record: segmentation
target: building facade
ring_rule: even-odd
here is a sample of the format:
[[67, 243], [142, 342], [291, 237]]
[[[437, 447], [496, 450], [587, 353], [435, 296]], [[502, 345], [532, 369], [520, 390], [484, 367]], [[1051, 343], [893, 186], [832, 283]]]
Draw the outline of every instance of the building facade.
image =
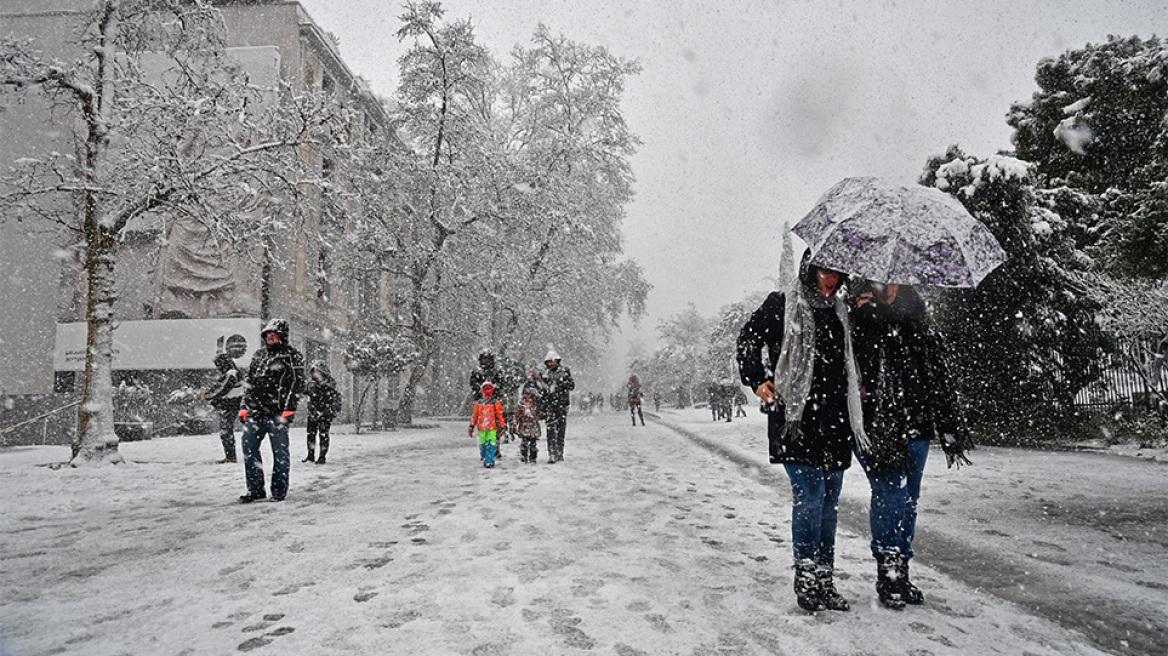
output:
[[[345, 372], [340, 345], [358, 317], [376, 314], [392, 300], [391, 280], [375, 268], [358, 268], [334, 247], [349, 229], [346, 196], [328, 192], [346, 180], [337, 158], [327, 145], [299, 153], [315, 167], [323, 183], [308, 193], [312, 206], [264, 247], [246, 250], [216, 239], [197, 223], [176, 221], [148, 224], [127, 230], [118, 252], [114, 382], [151, 390], [150, 402], [127, 406], [119, 422], [148, 414], [154, 430], [205, 429], [203, 404], [186, 392], [203, 388], [212, 373], [212, 358], [230, 344], [244, 344], [243, 366], [258, 344], [259, 327], [271, 317], [290, 321], [292, 343], [305, 354], [306, 361], [325, 360], [342, 387], [346, 414], [354, 397], [354, 382]], [[5, 221], [0, 222], [0, 262], [8, 275], [0, 277], [0, 307], [12, 309], [0, 314], [0, 430], [67, 406], [79, 396], [86, 344], [85, 287], [79, 250], [69, 231], [49, 221]], [[253, 83], [288, 86], [294, 93], [331, 95], [353, 116], [349, 139], [393, 129], [384, 105], [344, 63], [331, 39], [296, 1], [217, 0], [228, 31], [228, 57], [246, 70]], [[0, 99], [0, 167], [34, 153], [72, 148], [71, 119], [53, 112], [46, 100], [32, 97], [17, 102]], [[70, 41], [91, 2], [80, 0], [7, 0], [0, 7], [0, 25], [14, 34], [31, 38], [38, 48], [66, 60], [79, 46]], [[66, 409], [0, 436], [0, 444], [67, 440], [76, 414]]]

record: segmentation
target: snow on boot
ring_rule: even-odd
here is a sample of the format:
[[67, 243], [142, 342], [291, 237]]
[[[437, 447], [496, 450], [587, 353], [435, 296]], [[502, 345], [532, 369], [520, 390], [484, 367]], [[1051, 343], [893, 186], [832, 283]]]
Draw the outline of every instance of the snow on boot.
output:
[[313, 451], [309, 451], [307, 457], [301, 462], [314, 462], [314, 459], [315, 460]]
[[812, 612], [826, 609], [822, 596], [822, 592], [817, 572], [818, 567], [815, 563], [808, 561], [802, 561], [795, 564], [794, 589], [798, 605], [803, 609]]
[[820, 565], [817, 569], [817, 575], [821, 592], [821, 598], [824, 605], [828, 610], [845, 611], [850, 610], [850, 604], [836, 589], [834, 585], [833, 576], [834, 572], [832, 567]]
[[922, 605], [924, 602], [924, 596], [921, 590], [911, 583], [909, 576], [909, 559], [902, 558], [899, 574], [899, 581], [901, 585], [901, 593], [905, 603], [913, 605]]
[[878, 567], [876, 589], [880, 603], [886, 607], [895, 610], [904, 610], [905, 602], [902, 592], [900, 574], [900, 564], [903, 558], [900, 554], [877, 554], [876, 558]]

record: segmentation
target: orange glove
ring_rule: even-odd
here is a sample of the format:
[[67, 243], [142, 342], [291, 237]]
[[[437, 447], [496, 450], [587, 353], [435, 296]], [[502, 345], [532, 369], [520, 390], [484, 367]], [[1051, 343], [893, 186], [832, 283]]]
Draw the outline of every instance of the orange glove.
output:
[[294, 411], [289, 410], [282, 412], [281, 417], [280, 415], [281, 420], [287, 421], [291, 421], [294, 415]]
[[474, 437], [474, 426], [473, 424], [469, 426], [468, 427], [468, 436], [472, 438]]
[[239, 415], [238, 415], [242, 421], [246, 421], [247, 419], [248, 413], [248, 409], [244, 408], [239, 411]]

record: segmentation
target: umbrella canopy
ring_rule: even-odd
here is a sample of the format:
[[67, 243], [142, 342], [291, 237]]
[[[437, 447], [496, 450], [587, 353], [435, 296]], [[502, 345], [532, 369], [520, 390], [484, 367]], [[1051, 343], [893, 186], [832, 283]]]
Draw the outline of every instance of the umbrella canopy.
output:
[[995, 268], [1007, 259], [1004, 251], [986, 226], [973, 217], [956, 199], [936, 189], [917, 185], [908, 186], [874, 177], [853, 177], [842, 180], [825, 193], [810, 212], [797, 223], [792, 231], [809, 244], [813, 264], [884, 283], [956, 287], [974, 287]]

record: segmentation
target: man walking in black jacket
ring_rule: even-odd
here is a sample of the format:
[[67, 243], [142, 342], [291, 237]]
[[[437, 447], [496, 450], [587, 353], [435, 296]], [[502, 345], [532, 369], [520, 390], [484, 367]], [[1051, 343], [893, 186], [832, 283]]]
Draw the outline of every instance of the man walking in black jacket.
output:
[[273, 468], [271, 486], [271, 501], [282, 501], [286, 496], [289, 484], [290, 461], [288, 432], [297, 406], [297, 396], [303, 392], [304, 378], [304, 361], [300, 352], [288, 343], [289, 325], [285, 320], [276, 319], [269, 322], [261, 332], [261, 341], [265, 344], [254, 353], [249, 370], [248, 381], [239, 415], [244, 422], [242, 444], [248, 493], [240, 497], [240, 503], [248, 503], [265, 498], [265, 482], [259, 446], [265, 436], [270, 437], [273, 456]]

